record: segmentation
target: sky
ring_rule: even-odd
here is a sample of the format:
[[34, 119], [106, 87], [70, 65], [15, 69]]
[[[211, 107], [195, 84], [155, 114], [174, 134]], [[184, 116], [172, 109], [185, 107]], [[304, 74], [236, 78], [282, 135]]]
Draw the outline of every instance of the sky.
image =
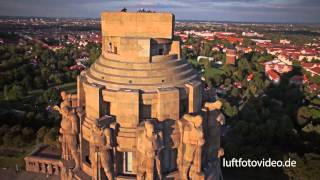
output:
[[253, 22], [274, 22], [307, 23], [320, 23], [320, 0], [0, 0], [0, 15], [17, 16], [30, 16], [53, 17], [99, 17], [102, 11], [118, 11], [124, 7], [131, 11], [135, 11], [142, 8], [149, 10], [164, 12], [173, 12], [178, 20], [199, 20], [222, 21]]

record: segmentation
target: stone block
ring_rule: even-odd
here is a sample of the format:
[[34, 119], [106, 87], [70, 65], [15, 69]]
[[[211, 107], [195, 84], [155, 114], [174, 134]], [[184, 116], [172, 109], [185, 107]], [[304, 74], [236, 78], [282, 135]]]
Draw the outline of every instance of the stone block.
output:
[[88, 118], [95, 119], [99, 118], [102, 116], [104, 111], [103, 106], [102, 89], [104, 89], [104, 86], [93, 84], [87, 83], [83, 83], [84, 87], [84, 91], [86, 95], [85, 98], [85, 102], [86, 102], [85, 106], [86, 110], [86, 115]]
[[102, 36], [108, 36], [131, 37], [143, 37], [160, 38], [164, 38], [171, 39], [173, 35], [174, 21], [174, 15], [170, 13], [137, 13], [125, 12], [127, 13], [121, 12], [103, 12], [101, 16]]
[[127, 89], [120, 89], [116, 94], [116, 110], [115, 114], [117, 123], [119, 123], [121, 128], [122, 127], [128, 127], [128, 128], [132, 127], [137, 127], [139, 123], [139, 109], [140, 95], [139, 90]]
[[166, 88], [159, 88], [157, 92], [158, 94], [158, 108], [157, 113], [158, 111], [158, 115], [157, 117], [159, 121], [163, 121], [167, 119], [179, 120], [179, 90], [176, 88], [172, 87], [168, 87]]
[[188, 112], [191, 113], [196, 113], [200, 112], [202, 105], [202, 83], [199, 81], [192, 81], [187, 83], [186, 86], [188, 89], [188, 108]]

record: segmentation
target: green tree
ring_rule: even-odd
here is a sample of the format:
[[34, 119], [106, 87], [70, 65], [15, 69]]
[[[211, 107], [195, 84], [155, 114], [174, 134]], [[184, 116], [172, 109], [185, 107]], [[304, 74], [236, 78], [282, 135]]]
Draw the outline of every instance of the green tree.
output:
[[22, 129], [22, 133], [24, 142], [29, 143], [33, 141], [34, 135], [35, 135], [33, 130], [31, 128], [27, 127], [26, 127]]
[[42, 127], [37, 131], [36, 140], [37, 144], [42, 143], [44, 141], [44, 137], [47, 133], [48, 132], [48, 128], [43, 126], [44, 127]]
[[221, 99], [222, 103], [223, 101], [222, 112], [229, 117], [233, 117], [237, 115], [238, 114], [238, 110], [236, 106], [232, 106], [227, 100]]
[[298, 109], [297, 118], [297, 124], [301, 126], [302, 126], [308, 123], [310, 119], [312, 116], [308, 107], [304, 106], [303, 106]]
[[4, 91], [4, 95], [6, 100], [18, 100], [22, 98], [26, 93], [26, 91], [22, 86], [18, 85], [12, 85], [11, 87], [5, 86]]
[[58, 146], [59, 145], [58, 138], [58, 129], [56, 128], [52, 128], [44, 135], [43, 140], [43, 142], [46, 144]]
[[58, 90], [54, 88], [50, 88], [48, 89], [43, 93], [43, 97], [46, 103], [50, 105], [54, 105], [59, 103], [61, 100], [60, 95]]

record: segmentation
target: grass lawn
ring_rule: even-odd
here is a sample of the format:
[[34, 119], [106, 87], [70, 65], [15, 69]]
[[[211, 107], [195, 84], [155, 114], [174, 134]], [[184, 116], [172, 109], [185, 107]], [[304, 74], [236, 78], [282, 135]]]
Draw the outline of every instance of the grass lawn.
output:
[[17, 150], [20, 150], [20, 152], [18, 151], [14, 153], [11, 152], [5, 153], [7, 151], [11, 151], [6, 147], [0, 146], [0, 150], [4, 152], [0, 154], [0, 168], [15, 168], [16, 164], [21, 168], [21, 167], [24, 168], [25, 166], [24, 157], [26, 156], [34, 150], [35, 146], [31, 145], [28, 147], [24, 147], [24, 153], [23, 151], [22, 153], [20, 148], [17, 148]]
[[3, 168], [15, 168], [16, 164], [20, 167], [20, 168], [25, 166], [24, 158], [25, 156], [23, 155], [19, 155], [21, 156], [14, 157], [10, 157], [0, 156], [0, 167]]

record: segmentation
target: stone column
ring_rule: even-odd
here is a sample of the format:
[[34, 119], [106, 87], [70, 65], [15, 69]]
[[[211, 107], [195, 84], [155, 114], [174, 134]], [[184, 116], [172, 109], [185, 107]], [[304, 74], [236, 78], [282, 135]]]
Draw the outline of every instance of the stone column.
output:
[[45, 163], [41, 163], [40, 165], [42, 174], [43, 173], [46, 173], [46, 167]]
[[35, 172], [39, 172], [40, 171], [40, 167], [39, 162], [35, 162], [34, 171]]
[[53, 169], [54, 175], [59, 175], [60, 173], [58, 165], [53, 165]]
[[198, 81], [193, 81], [186, 84], [185, 85], [188, 89], [188, 112], [191, 113], [199, 113], [202, 106], [202, 83]]

